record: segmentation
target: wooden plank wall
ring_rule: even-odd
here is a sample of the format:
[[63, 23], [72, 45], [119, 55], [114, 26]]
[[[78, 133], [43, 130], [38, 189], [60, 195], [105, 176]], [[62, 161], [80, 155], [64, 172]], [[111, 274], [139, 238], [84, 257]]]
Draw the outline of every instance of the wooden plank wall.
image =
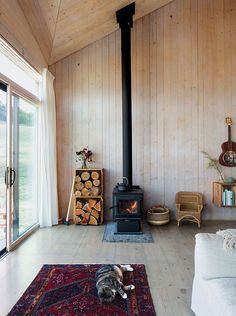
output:
[[12, 46], [17, 50], [19, 54], [23, 57], [33, 66], [39, 71], [41, 71], [43, 67], [47, 67], [47, 64], [33, 35], [29, 25], [21, 9], [17, 0], [0, 0], [0, 35]]
[[[164, 203], [171, 209], [174, 217], [174, 203], [175, 193], [181, 190], [198, 191], [204, 193], [206, 206], [203, 217], [207, 219], [236, 219], [236, 209], [232, 208], [219, 209], [212, 204], [212, 181], [219, 177], [214, 170], [206, 169], [206, 161], [201, 153], [202, 149], [217, 158], [221, 152], [220, 144], [227, 139], [227, 129], [223, 118], [231, 115], [235, 123], [232, 127], [232, 137], [236, 141], [236, 0], [176, 0], [162, 8], [136, 21], [132, 33], [133, 145], [133, 165], [134, 183], [140, 185], [145, 190], [145, 209], [156, 203]], [[95, 154], [96, 166], [105, 168], [105, 196], [106, 200], [105, 215], [109, 219], [110, 213], [112, 189], [116, 182], [122, 179], [121, 118], [120, 32], [115, 32], [50, 67], [56, 78], [55, 82], [57, 111], [57, 123], [59, 198], [61, 212], [64, 216], [68, 203], [72, 172], [75, 165], [75, 152], [88, 144]], [[226, 176], [236, 176], [236, 168], [224, 168]]]

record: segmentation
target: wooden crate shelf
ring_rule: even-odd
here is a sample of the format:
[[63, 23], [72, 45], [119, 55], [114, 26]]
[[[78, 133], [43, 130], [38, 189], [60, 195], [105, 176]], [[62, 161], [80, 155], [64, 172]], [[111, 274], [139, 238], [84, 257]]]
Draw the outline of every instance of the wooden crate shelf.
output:
[[[213, 193], [212, 197], [213, 203], [217, 205], [219, 207], [236, 207], [236, 183], [226, 183], [215, 181], [217, 182], [213, 182]], [[233, 199], [233, 203], [231, 205], [230, 202], [225, 200], [223, 196], [224, 192], [226, 189], [231, 192], [232, 192]]]
[[102, 224], [103, 220], [103, 173], [103, 169], [76, 169], [75, 172], [74, 197], [74, 223], [80, 225], [97, 225]]

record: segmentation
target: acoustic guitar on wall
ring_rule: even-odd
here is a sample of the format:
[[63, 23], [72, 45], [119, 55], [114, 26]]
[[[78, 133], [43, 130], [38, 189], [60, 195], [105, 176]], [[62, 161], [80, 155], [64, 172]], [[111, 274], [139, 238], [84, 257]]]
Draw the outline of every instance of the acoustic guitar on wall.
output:
[[236, 143], [231, 140], [231, 130], [232, 120], [230, 117], [226, 117], [225, 121], [228, 127], [228, 141], [222, 143], [221, 148], [222, 148], [222, 152], [219, 158], [219, 163], [224, 166], [231, 167], [232, 167], [236, 166]]

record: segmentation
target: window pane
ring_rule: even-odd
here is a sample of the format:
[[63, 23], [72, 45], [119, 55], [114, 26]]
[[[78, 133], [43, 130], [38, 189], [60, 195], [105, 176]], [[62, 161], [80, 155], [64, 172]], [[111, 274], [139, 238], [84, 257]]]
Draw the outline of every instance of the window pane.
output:
[[40, 99], [40, 85], [42, 77], [36, 70], [32, 67], [10, 46], [0, 37], [0, 74], [2, 74], [28, 91]]
[[6, 110], [6, 86], [4, 85], [0, 82], [0, 254], [3, 252], [6, 246], [6, 188], [5, 181], [6, 159], [6, 141], [7, 139], [6, 122], [7, 115]]
[[37, 126], [36, 122], [37, 109], [29, 102], [17, 96], [13, 96], [13, 168], [15, 172], [15, 181], [13, 187], [13, 239], [14, 241], [37, 222], [37, 180]]

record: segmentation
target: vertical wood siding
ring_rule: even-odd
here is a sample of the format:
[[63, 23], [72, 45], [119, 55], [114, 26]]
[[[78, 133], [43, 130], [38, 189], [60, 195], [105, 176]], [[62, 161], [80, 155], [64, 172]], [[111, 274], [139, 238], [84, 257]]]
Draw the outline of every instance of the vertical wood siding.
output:
[[[174, 217], [174, 203], [175, 193], [181, 190], [198, 191], [204, 194], [206, 206], [202, 216], [207, 219], [236, 219], [236, 208], [218, 208], [212, 204], [212, 181], [219, 178], [214, 170], [206, 168], [206, 161], [201, 153], [203, 149], [215, 158], [221, 154], [221, 143], [227, 139], [227, 128], [224, 122], [225, 116], [232, 116], [234, 123], [232, 127], [232, 137], [236, 142], [236, 0], [177, 0], [136, 21], [132, 30], [132, 85], [133, 109], [133, 182], [140, 185], [145, 190], [145, 209], [156, 203], [166, 204], [171, 210]], [[88, 145], [94, 153], [95, 166], [105, 168], [105, 217], [110, 218], [109, 208], [112, 204], [112, 188], [122, 177], [121, 86], [120, 33], [119, 30], [55, 64], [50, 68], [55, 75], [57, 114], [58, 173], [59, 199], [62, 216], [66, 212], [75, 161], [75, 152]], [[226, 176], [236, 176], [236, 168], [224, 168]]]

